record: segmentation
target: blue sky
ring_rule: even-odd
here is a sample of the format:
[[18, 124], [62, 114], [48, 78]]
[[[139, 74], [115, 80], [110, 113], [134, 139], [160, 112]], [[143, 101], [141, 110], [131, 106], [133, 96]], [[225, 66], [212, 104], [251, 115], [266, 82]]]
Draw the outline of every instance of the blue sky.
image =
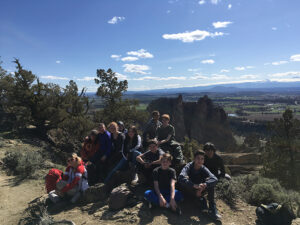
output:
[[29, 69], [45, 82], [58, 83], [64, 87], [70, 79], [75, 80], [79, 87], [87, 87], [89, 92], [98, 89], [93, 79], [96, 75], [96, 69], [105, 69], [112, 68], [120, 79], [127, 79], [129, 83], [129, 90], [141, 90], [170, 88], [266, 80], [287, 82], [288, 81], [300, 81], [300, 0], [108, 0], [91, 0], [87, 1], [71, 0], [24, 0], [1, 0], [0, 27], [0, 54], [3, 67], [11, 73], [15, 70], [12, 61], [14, 57], [19, 58], [24, 68]]

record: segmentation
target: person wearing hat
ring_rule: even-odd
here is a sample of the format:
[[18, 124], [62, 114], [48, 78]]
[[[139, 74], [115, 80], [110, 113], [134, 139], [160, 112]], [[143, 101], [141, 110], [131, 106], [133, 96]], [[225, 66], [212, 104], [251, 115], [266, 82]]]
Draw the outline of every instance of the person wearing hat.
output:
[[204, 145], [203, 149], [205, 153], [204, 164], [218, 179], [223, 178], [225, 178], [225, 170], [223, 161], [221, 157], [217, 154], [216, 153], [216, 148], [214, 144], [209, 142], [208, 142]]
[[158, 144], [161, 149], [166, 152], [168, 152], [172, 155], [173, 159], [173, 163], [172, 161], [173, 166], [176, 166], [182, 164], [183, 160], [183, 155], [182, 150], [180, 144], [175, 141], [175, 128], [171, 125], [169, 124], [170, 120], [170, 116], [168, 114], [164, 114], [161, 116], [162, 120], [162, 124], [157, 130], [157, 136]]

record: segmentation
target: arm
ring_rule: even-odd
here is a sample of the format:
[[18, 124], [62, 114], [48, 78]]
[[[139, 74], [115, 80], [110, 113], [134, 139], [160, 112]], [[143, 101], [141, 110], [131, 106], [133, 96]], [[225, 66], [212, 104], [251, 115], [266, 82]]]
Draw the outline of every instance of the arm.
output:
[[167, 135], [169, 136], [165, 139], [158, 142], [160, 145], [165, 143], [169, 141], [171, 139], [172, 135], [170, 134], [171, 135]]
[[161, 161], [162, 155], [160, 155], [159, 159], [150, 163], [150, 165], [160, 165], [161, 163]]
[[225, 169], [223, 161], [224, 160], [220, 157], [219, 165], [220, 171], [221, 172], [220, 177], [223, 178], [225, 177]]
[[110, 134], [109, 136], [108, 132], [105, 132], [105, 151], [104, 153], [107, 158], [110, 154], [112, 145]]
[[194, 184], [190, 179], [189, 175], [188, 174], [191, 168], [192, 164], [190, 163], [186, 165], [182, 170], [178, 178], [179, 182], [186, 185], [190, 186], [194, 186]]
[[138, 150], [141, 146], [141, 139], [140, 135], [137, 135], [137, 145], [131, 149], [130, 148], [130, 152], [135, 151], [133, 150]]
[[148, 151], [144, 153], [139, 155], [136, 157], [136, 161], [143, 165], [147, 164], [146, 163], [143, 159], [142, 157], [147, 153], [150, 151]]
[[215, 175], [210, 172], [206, 167], [203, 167], [205, 175], [206, 175], [206, 182], [205, 180], [206, 187], [209, 187], [207, 188], [215, 186], [218, 180], [215, 176]]

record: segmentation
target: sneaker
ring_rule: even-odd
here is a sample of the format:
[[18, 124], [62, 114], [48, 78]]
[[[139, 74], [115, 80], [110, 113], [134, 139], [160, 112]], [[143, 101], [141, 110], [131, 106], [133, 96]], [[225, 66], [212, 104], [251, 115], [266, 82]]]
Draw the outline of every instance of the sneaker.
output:
[[135, 173], [133, 175], [133, 180], [131, 182], [132, 186], [133, 185], [137, 184], [139, 180], [138, 175], [139, 174]]
[[212, 219], [216, 220], [220, 220], [221, 219], [221, 215], [218, 213], [217, 209], [211, 210], [211, 208], [208, 212], [208, 214]]
[[176, 210], [176, 214], [180, 216], [182, 215], [182, 213], [181, 209], [177, 204]]

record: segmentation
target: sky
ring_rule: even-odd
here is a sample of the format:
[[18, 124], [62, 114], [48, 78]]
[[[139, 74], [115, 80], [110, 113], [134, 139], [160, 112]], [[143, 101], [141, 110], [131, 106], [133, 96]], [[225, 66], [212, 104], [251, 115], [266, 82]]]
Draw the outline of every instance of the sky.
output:
[[91, 0], [87, 1], [71, 0], [0, 0], [0, 55], [3, 68], [12, 74], [15, 70], [15, 66], [12, 62], [14, 58], [18, 58], [25, 69], [30, 70], [44, 82], [57, 83], [64, 87], [70, 80], [74, 80], [80, 88], [86, 87], [88, 92], [95, 92], [98, 86], [94, 82], [97, 69], [112, 69], [120, 80], [128, 80], [129, 90], [135, 91], [144, 90], [202, 86], [220, 84], [265, 81], [265, 80], [287, 82], [300, 81], [300, 0], [294, 0], [104, 0]]

